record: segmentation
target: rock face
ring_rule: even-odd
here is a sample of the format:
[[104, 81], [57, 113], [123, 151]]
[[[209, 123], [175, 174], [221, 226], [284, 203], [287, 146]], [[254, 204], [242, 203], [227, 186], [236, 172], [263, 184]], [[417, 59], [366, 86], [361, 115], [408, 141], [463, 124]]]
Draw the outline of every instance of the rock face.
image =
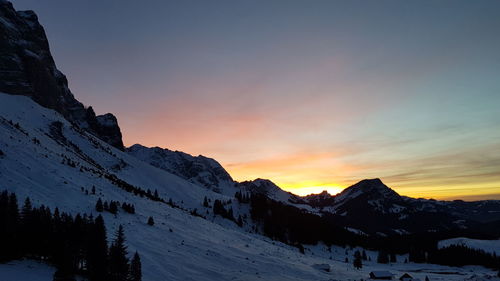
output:
[[111, 114], [97, 116], [91, 107], [87, 108], [75, 98], [68, 87], [68, 82], [64, 74], [58, 70], [51, 55], [47, 38], [44, 29], [39, 23], [36, 14], [32, 11], [16, 11], [9, 1], [0, 0], [0, 92], [8, 94], [29, 96], [40, 105], [58, 111], [67, 119], [112, 145], [123, 150], [122, 136], [115, 117]]

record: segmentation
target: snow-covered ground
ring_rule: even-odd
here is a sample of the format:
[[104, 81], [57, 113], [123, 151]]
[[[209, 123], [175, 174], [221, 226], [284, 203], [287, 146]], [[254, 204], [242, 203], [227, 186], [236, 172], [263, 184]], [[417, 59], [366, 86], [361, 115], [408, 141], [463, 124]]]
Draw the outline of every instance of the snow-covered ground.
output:
[[[150, 165], [112, 147], [90, 135], [73, 127], [56, 112], [41, 107], [26, 97], [0, 94], [0, 149], [4, 153], [0, 158], [0, 190], [6, 189], [16, 193], [21, 203], [27, 195], [31, 198], [34, 205], [44, 204], [52, 208], [58, 207], [62, 210], [74, 213], [81, 212], [96, 214], [94, 207], [98, 198], [135, 204], [136, 215], [120, 212], [115, 216], [109, 213], [103, 213], [110, 238], [119, 224], [124, 225], [129, 252], [139, 251], [142, 260], [144, 281], [169, 280], [197, 280], [355, 280], [366, 279], [371, 270], [389, 270], [398, 277], [406, 271], [423, 280], [427, 276], [432, 280], [465, 280], [475, 274], [480, 276], [497, 274], [482, 267], [455, 268], [433, 265], [404, 263], [404, 257], [398, 257], [399, 262], [391, 265], [375, 264], [376, 252], [367, 252], [372, 261], [367, 261], [361, 270], [355, 270], [351, 263], [354, 250], [337, 247], [328, 248], [324, 245], [306, 246], [306, 254], [301, 254], [298, 249], [269, 239], [236, 226], [233, 222], [219, 218], [214, 218], [210, 208], [203, 207], [203, 198], [230, 200], [235, 198], [217, 193]], [[0, 265], [0, 281], [50, 280], [54, 269], [34, 262], [26, 261]], [[134, 195], [121, 189], [105, 178], [105, 174], [113, 174], [127, 182], [143, 189], [158, 190], [161, 197], [172, 200], [182, 206], [185, 210], [175, 208]], [[62, 122], [62, 132], [67, 141], [57, 140], [51, 127], [54, 121]], [[195, 208], [208, 219], [190, 215], [188, 211]], [[153, 216], [156, 225], [150, 227], [146, 223], [148, 216]], [[86, 193], [94, 185], [98, 192], [94, 195]], [[236, 200], [231, 200], [236, 213], [239, 208]], [[75, 163], [75, 168], [67, 164], [68, 159]], [[330, 271], [323, 271], [325, 263], [330, 267]], [[347, 255], [349, 263], [344, 262]]]
[[[3, 281], [53, 281], [53, 275], [56, 270], [55, 268], [44, 263], [36, 261], [30, 260], [19, 260], [15, 261], [12, 261], [4, 264], [0, 264], [0, 280]], [[86, 279], [80, 276], [76, 276], [76, 281], [85, 281]]]
[[49, 266], [43, 263], [32, 261], [27, 260], [25, 261], [15, 261], [3, 264], [0, 264], [0, 280], [5, 281], [52, 281], [52, 277], [54, 272], [55, 272], [55, 268]]
[[[4, 264], [0, 264], [0, 280], [3, 281], [53, 281], [53, 275], [56, 270], [55, 268], [41, 262], [30, 260], [16, 260]], [[85, 281], [86, 279], [80, 276], [76, 276], [76, 281]]]
[[454, 238], [440, 241], [437, 246], [440, 248], [446, 247], [452, 245], [460, 245], [470, 247], [470, 248], [483, 250], [486, 252], [495, 253], [500, 256], [500, 240], [483, 240], [466, 238], [462, 237], [457, 237], [459, 238]]

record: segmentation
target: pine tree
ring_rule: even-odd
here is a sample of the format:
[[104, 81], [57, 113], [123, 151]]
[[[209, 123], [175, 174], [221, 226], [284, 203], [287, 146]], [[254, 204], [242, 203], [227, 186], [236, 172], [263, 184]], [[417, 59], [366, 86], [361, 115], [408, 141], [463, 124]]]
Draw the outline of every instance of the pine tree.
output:
[[115, 239], [109, 250], [109, 281], [126, 281], [129, 270], [129, 267], [127, 255], [127, 248], [125, 245], [125, 239], [124, 230], [122, 225], [120, 225], [117, 231]]
[[5, 231], [6, 238], [5, 242], [7, 243], [5, 248], [5, 253], [11, 257], [17, 258], [18, 252], [17, 246], [18, 242], [18, 238], [17, 234], [19, 230], [19, 211], [18, 207], [17, 198], [15, 194], [11, 193], [8, 200], [7, 212], [8, 218]]
[[227, 218], [234, 221], [235, 220], [234, 217], [232, 208], [231, 206], [227, 212]]
[[96, 211], [99, 212], [103, 212], [104, 208], [103, 209], [103, 204], [101, 198], [99, 198], [95, 206]]
[[409, 258], [408, 258], [410, 262], [420, 263], [424, 263], [426, 260], [425, 256], [425, 252], [421, 250], [415, 248], [411, 248], [409, 252]]
[[208, 201], [206, 196], [204, 197], [203, 206], [205, 207], [209, 207]]
[[[427, 275], [425, 278], [425, 281], [430, 281]], [[500, 274], [499, 272], [499, 276], [500, 278]]]
[[63, 271], [59, 269], [55, 271], [53, 277], [53, 281], [76, 281], [76, 280], [73, 274], [66, 272]]
[[396, 255], [393, 253], [391, 253], [390, 256], [390, 262], [392, 263], [396, 263], [397, 261]]
[[147, 223], [148, 225], [153, 226], [154, 225], [154, 221], [153, 217], [150, 216], [148, 219]]
[[361, 253], [357, 250], [358, 251], [355, 251], [354, 255], [353, 266], [357, 269], [361, 269], [362, 267], [362, 257]]
[[142, 279], [142, 274], [141, 263], [139, 255], [136, 251], [131, 261], [130, 268], [129, 281], [141, 281]]
[[222, 210], [223, 208], [225, 213], [225, 210], [220, 201], [219, 200], [215, 200], [213, 206], [213, 212], [215, 215], [223, 213], [222, 212]]
[[[7, 239], [7, 235], [4, 231], [4, 229], [8, 231], [9, 230], [8, 223], [9, 217], [8, 210], [9, 200], [9, 196], [7, 191], [5, 191], [0, 194], [0, 227], [3, 231], [0, 231], [0, 249], [5, 249], [5, 248], [8, 244]], [[0, 251], [0, 262], [7, 261], [11, 258], [10, 257], [4, 250]]]
[[367, 259], [367, 255], [364, 249], [362, 252], [362, 260], [365, 260], [365, 262], [368, 258]]
[[25, 254], [30, 252], [34, 247], [34, 241], [33, 237], [34, 233], [36, 233], [33, 216], [33, 210], [31, 201], [28, 196], [24, 202], [21, 213], [21, 243], [22, 252]]
[[108, 249], [107, 243], [106, 232], [104, 221], [101, 215], [99, 215], [92, 224], [89, 232], [87, 252], [87, 269], [89, 274], [90, 280], [95, 281], [103, 281], [107, 280], [107, 271]]
[[157, 190], [155, 188], [154, 194], [155, 195], [153, 195], [155, 200], [159, 200], [159, 195]]
[[28, 196], [25, 200], [24, 204], [22, 208], [22, 213], [23, 219], [28, 219], [28, 218], [31, 214], [32, 210], [32, 206], [31, 201], [29, 197]]
[[118, 207], [116, 202], [115, 201], [111, 201], [109, 205], [109, 212], [113, 214], [117, 214], [118, 211]]
[[387, 252], [386, 252], [382, 250], [383, 251], [379, 251], [378, 255], [377, 260], [378, 263], [382, 263], [385, 264], [389, 262], [389, 258]]
[[94, 196], [96, 194], [96, 190], [95, 186], [92, 186], [91, 192]]
[[305, 254], [305, 250], [302, 244], [298, 244], [297, 246], [299, 250], [299, 251], [301, 254]]

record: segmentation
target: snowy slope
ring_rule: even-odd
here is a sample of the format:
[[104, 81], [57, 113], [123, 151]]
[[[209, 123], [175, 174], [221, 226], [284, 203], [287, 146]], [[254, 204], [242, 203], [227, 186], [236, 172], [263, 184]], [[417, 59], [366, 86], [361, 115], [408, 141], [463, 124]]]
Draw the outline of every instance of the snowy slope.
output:
[[500, 256], [500, 240], [483, 240], [466, 238], [462, 237], [457, 237], [459, 238], [455, 238], [443, 240], [438, 243], [438, 248], [443, 248], [452, 245], [466, 246], [475, 249], [484, 250], [485, 252], [494, 253]]
[[[122, 194], [115, 184], [105, 178], [106, 175], [114, 175], [118, 178], [143, 189], [158, 190], [160, 197], [171, 198], [175, 202], [182, 202], [187, 208], [196, 208], [201, 206], [204, 196], [222, 197], [199, 186], [188, 182], [183, 179], [147, 164], [112, 147], [91, 135], [73, 126], [57, 113], [41, 107], [26, 97], [0, 94], [0, 128], [2, 136], [0, 140], [0, 148], [5, 153], [0, 162], [0, 173], [2, 181], [2, 185], [25, 196], [23, 187], [29, 187], [30, 191], [40, 196], [55, 199], [60, 207], [73, 207], [74, 203], [73, 199], [81, 197], [81, 188], [88, 189], [95, 185], [104, 198], [112, 195], [118, 197], [114, 200], [124, 199], [129, 193]], [[8, 122], [19, 123], [19, 130]], [[95, 204], [95, 198], [88, 198], [88, 203]], [[64, 163], [73, 162], [77, 166], [73, 167]], [[59, 134], [57, 122], [60, 122], [61, 129]]]
[[5, 281], [52, 281], [52, 277], [55, 271], [55, 269], [45, 264], [37, 262], [31, 261], [16, 261], [4, 264], [0, 264], [0, 280]]

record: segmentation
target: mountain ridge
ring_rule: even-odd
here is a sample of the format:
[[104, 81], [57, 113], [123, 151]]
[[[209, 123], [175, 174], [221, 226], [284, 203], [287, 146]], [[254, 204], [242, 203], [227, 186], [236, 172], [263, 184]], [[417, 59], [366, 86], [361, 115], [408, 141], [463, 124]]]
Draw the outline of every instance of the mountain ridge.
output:
[[173, 151], [158, 147], [153, 147], [149, 148], [139, 144], [135, 144], [125, 149], [127, 153], [156, 167], [177, 175], [194, 183], [197, 183], [208, 188], [220, 193], [225, 189], [230, 189], [234, 186], [234, 181], [227, 171], [215, 160], [201, 155], [197, 156], [193, 156], [187, 153], [179, 151]]
[[[316, 195], [300, 196], [283, 190], [270, 180], [257, 178], [251, 181], [236, 182], [232, 181], [229, 188], [215, 189], [211, 186], [205, 186], [216, 192], [231, 196], [235, 192], [244, 192], [263, 195], [270, 199], [314, 213], [333, 217], [336, 222], [347, 227], [354, 227], [368, 233], [411, 233], [431, 229], [438, 224], [441, 229], [466, 228], [471, 228], [475, 226], [476, 222], [485, 223], [493, 222], [500, 219], [500, 212], [494, 212], [500, 209], [500, 201], [491, 201], [487, 202], [479, 201], [468, 202], [458, 201], [439, 201], [431, 199], [418, 199], [399, 195], [396, 191], [384, 184], [380, 178], [362, 180], [348, 187], [338, 194], [332, 195], [324, 192]], [[147, 148], [140, 145], [134, 145], [135, 149], [140, 148], [142, 155], [132, 154], [144, 161], [160, 168], [165, 164], [160, 161], [168, 163], [177, 161], [168, 157], [177, 158], [178, 155], [185, 155], [184, 160], [194, 162], [182, 165], [190, 167], [195, 165], [198, 158], [182, 152], [173, 152], [167, 149], [157, 148]], [[201, 183], [197, 180], [199, 172], [204, 173], [202, 168], [190, 178], [188, 173], [184, 173], [182, 177], [194, 183]], [[215, 160], [210, 158], [225, 175], [229, 173]], [[171, 167], [166, 169], [162, 168], [168, 172], [176, 169]], [[401, 224], [405, 226], [397, 229], [397, 225]], [[204, 172], [211, 173], [209, 168]], [[128, 147], [127, 151], [134, 150]], [[424, 223], [429, 220], [433, 223]], [[416, 223], [411, 223], [412, 219]], [[434, 217], [431, 221], [430, 217]]]

